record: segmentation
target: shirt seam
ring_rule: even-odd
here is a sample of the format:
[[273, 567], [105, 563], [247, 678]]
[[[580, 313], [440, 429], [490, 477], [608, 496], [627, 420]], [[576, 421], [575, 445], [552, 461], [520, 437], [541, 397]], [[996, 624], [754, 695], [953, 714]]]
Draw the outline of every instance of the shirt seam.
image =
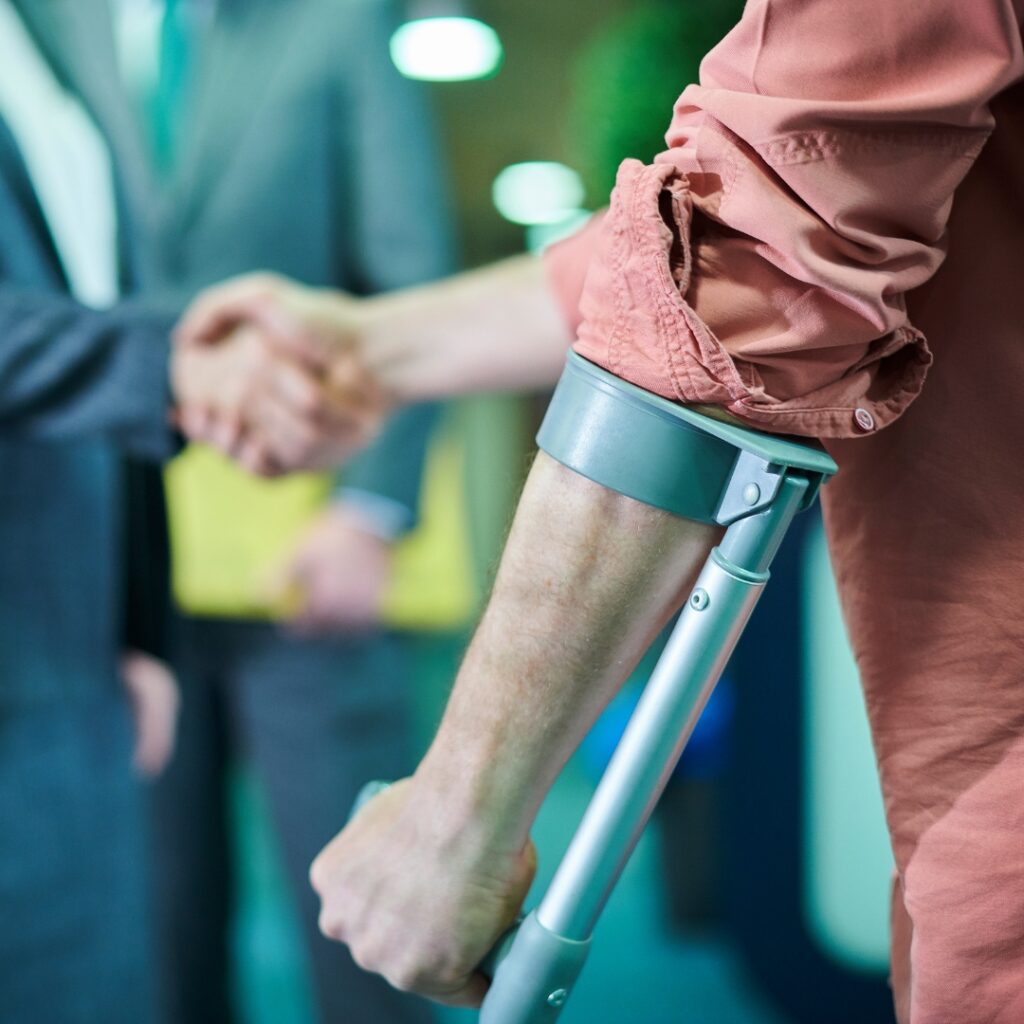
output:
[[891, 129], [871, 132], [844, 132], [832, 130], [788, 134], [753, 143], [753, 147], [770, 166], [780, 166], [817, 162], [847, 154], [872, 152], [877, 149], [911, 145], [916, 147], [929, 146], [950, 151], [959, 158], [975, 159], [992, 132], [988, 130], [971, 130], [969, 137], [963, 130], [922, 131], [908, 132]]

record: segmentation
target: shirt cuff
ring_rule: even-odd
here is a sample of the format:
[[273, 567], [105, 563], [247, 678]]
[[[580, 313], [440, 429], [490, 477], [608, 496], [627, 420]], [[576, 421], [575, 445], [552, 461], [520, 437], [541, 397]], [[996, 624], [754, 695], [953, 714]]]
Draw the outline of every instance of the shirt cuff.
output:
[[542, 257], [548, 283], [561, 309], [570, 333], [574, 338], [581, 323], [580, 302], [589, 265], [600, 244], [602, 226], [607, 210], [601, 210], [593, 215], [580, 229], [570, 236], [548, 247]]
[[[691, 222], [695, 209], [687, 175], [665, 160], [646, 167], [631, 159], [621, 166], [610, 212], [605, 219], [600, 244], [589, 266], [581, 306], [583, 319], [574, 348], [582, 356], [635, 385], [678, 402], [719, 406], [755, 429], [815, 437], [840, 438], [860, 436], [894, 422], [920, 392], [931, 357], [924, 337], [908, 323], [897, 324], [884, 336], [871, 338], [877, 328], [869, 318], [854, 318], [850, 344], [835, 354], [836, 337], [845, 324], [840, 306], [825, 285], [794, 284], [795, 294], [782, 288], [765, 263], [751, 270], [748, 258], [742, 278], [740, 260], [751, 247], [741, 240], [727, 253], [720, 253], [718, 271], [736, 291], [737, 301], [753, 295], [760, 304], [752, 314], [770, 322], [780, 303], [788, 315], [805, 310], [799, 328], [781, 340], [766, 337], [746, 349], [758, 357], [752, 361], [722, 342], [689, 299], [700, 300], [689, 288], [696, 272], [691, 247]], [[790, 369], [785, 389], [768, 385], [781, 377], [779, 369]], [[715, 270], [701, 266], [705, 292]]]
[[415, 518], [413, 512], [399, 501], [368, 491], [356, 488], [342, 487], [334, 493], [333, 499], [336, 504], [343, 505], [361, 529], [383, 541], [392, 542], [408, 531], [412, 526]]

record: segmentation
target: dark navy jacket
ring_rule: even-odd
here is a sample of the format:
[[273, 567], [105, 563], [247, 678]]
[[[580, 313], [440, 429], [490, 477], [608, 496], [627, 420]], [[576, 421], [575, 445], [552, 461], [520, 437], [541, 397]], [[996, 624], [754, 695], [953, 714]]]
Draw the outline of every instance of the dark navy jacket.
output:
[[57, 254], [11, 133], [0, 120], [0, 710], [11, 702], [81, 699], [116, 684], [115, 658], [126, 641], [126, 546], [129, 492], [149, 490], [126, 465], [125, 455], [159, 460], [174, 451], [175, 440], [167, 422], [167, 339], [173, 316], [124, 303], [108, 314], [85, 309], [71, 299]]

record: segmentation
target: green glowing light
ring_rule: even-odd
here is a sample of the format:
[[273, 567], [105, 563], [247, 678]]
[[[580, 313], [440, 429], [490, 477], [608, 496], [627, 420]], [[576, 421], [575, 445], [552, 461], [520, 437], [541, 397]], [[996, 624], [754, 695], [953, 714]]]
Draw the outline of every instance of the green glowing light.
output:
[[499, 173], [492, 186], [492, 195], [495, 206], [504, 218], [512, 222], [525, 225], [547, 225], [560, 224], [578, 213], [584, 198], [584, 186], [578, 173], [566, 165], [554, 162], [535, 161], [510, 165]]

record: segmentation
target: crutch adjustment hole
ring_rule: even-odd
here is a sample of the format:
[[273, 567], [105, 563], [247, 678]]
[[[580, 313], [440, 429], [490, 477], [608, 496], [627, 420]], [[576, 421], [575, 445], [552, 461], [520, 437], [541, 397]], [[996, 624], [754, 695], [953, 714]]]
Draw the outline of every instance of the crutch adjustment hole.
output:
[[702, 588], [697, 588], [692, 594], [690, 598], [690, 605], [696, 610], [701, 611], [707, 608], [710, 603], [710, 598], [707, 592]]

